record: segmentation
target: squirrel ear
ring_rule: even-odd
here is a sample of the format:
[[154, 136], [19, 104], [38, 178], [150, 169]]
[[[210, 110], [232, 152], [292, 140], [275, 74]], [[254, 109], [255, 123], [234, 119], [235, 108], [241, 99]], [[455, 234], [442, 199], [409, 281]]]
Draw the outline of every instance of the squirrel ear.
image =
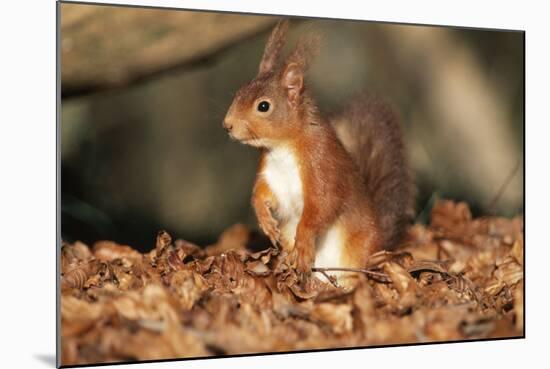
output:
[[284, 45], [287, 32], [289, 24], [289, 20], [284, 19], [279, 21], [273, 30], [266, 45], [262, 59], [260, 63], [258, 76], [260, 75], [274, 70], [279, 59], [280, 54], [281, 50]]
[[285, 69], [282, 73], [282, 84], [287, 90], [289, 101], [291, 104], [295, 104], [303, 89], [304, 85], [304, 74], [314, 56], [318, 53], [320, 44], [320, 36], [317, 34], [309, 34], [299, 40], [293, 52], [287, 57]]
[[281, 81], [282, 85], [287, 91], [287, 96], [289, 101], [292, 105], [296, 104], [301, 93], [303, 89], [303, 78], [304, 78], [302, 69], [299, 64], [292, 62], [287, 64], [282, 75], [282, 79]]

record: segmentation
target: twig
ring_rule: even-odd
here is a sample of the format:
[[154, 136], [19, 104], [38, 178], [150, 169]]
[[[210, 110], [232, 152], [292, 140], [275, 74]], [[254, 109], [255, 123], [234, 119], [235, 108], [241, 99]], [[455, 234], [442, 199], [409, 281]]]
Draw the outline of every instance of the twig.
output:
[[515, 176], [521, 164], [521, 160], [518, 159], [517, 163], [508, 175], [503, 183], [491, 201], [487, 207], [488, 211], [488, 213], [493, 214], [494, 214], [495, 210], [494, 208], [497, 202], [498, 202], [510, 183]]
[[415, 218], [414, 223], [425, 223], [425, 224], [429, 223], [428, 215], [429, 217], [429, 212], [433, 207], [433, 206], [440, 196], [437, 192], [432, 192], [432, 193], [426, 202], [423, 208], [417, 215]]
[[376, 277], [385, 280], [390, 280], [389, 277], [385, 273], [372, 271], [370, 270], [358, 268], [333, 267], [314, 267], [311, 271], [317, 272], [324, 273], [328, 271], [333, 271], [354, 272], [363, 273], [367, 275], [367, 276]]
[[317, 268], [313, 268], [313, 271], [316, 272], [320, 272], [334, 287], [339, 288], [339, 286], [335, 278], [334, 277], [327, 274], [326, 271], [322, 270], [314, 270]]

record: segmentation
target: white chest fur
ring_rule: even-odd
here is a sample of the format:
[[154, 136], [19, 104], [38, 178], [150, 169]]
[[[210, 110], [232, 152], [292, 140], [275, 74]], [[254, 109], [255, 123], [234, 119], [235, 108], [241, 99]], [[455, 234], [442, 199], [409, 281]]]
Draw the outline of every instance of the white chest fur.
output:
[[294, 153], [290, 148], [276, 148], [267, 153], [263, 174], [267, 183], [277, 200], [278, 205], [277, 216], [282, 224], [284, 236], [289, 242], [293, 243], [297, 225], [300, 219], [303, 209], [303, 189], [299, 166]]
[[[279, 148], [273, 150], [268, 153], [265, 159], [265, 165], [262, 173], [267, 183], [277, 200], [278, 206], [276, 214], [280, 224], [283, 237], [284, 237], [289, 245], [293, 245], [295, 240], [296, 229], [301, 217], [303, 210], [303, 187], [298, 162], [294, 154], [291, 149], [283, 148]], [[324, 267], [338, 267], [342, 266], [342, 255], [344, 243], [344, 236], [341, 224], [335, 223], [317, 239], [316, 246], [317, 250], [316, 255], [315, 266]], [[330, 274], [338, 275], [341, 273], [338, 272]]]

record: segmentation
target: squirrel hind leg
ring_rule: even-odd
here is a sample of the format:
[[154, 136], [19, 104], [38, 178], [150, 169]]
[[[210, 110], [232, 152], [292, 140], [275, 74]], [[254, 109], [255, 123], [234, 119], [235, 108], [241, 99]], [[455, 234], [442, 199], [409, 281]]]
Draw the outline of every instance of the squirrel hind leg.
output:
[[342, 222], [338, 222], [330, 227], [325, 233], [318, 238], [316, 245], [316, 253], [314, 267], [319, 268], [327, 268], [324, 274], [336, 278], [338, 285], [347, 288], [353, 288], [360, 279], [357, 271], [347, 271], [329, 270], [335, 268], [355, 268], [360, 269], [365, 267], [369, 255], [378, 250], [379, 245], [376, 242], [376, 233], [371, 230], [362, 230], [354, 231], [349, 229], [349, 225]]

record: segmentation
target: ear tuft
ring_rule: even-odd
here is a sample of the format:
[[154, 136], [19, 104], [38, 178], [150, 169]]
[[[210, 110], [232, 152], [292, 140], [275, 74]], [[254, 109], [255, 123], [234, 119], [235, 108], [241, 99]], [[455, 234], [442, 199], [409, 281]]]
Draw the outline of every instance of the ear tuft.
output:
[[289, 25], [289, 19], [281, 19], [277, 24], [273, 30], [270, 36], [266, 45], [262, 59], [260, 63], [258, 76], [269, 72], [274, 71], [278, 63], [281, 51], [284, 45]]
[[321, 38], [319, 34], [315, 33], [309, 33], [299, 39], [294, 50], [288, 57], [285, 64], [295, 63], [299, 65], [304, 73], [309, 66], [314, 57], [319, 53], [320, 48]]

